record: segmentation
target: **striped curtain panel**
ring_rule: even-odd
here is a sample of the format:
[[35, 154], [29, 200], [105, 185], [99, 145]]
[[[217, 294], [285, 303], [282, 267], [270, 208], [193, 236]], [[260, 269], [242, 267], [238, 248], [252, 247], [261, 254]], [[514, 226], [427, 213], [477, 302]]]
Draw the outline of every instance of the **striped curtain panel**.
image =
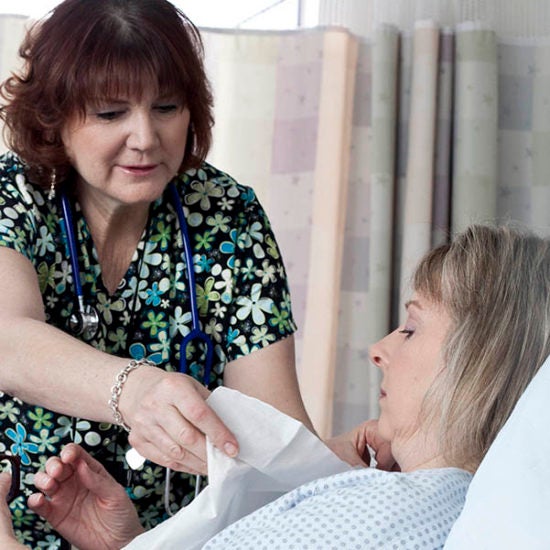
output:
[[328, 435], [332, 432], [332, 406], [335, 378], [345, 220], [348, 190], [353, 106], [359, 41], [344, 30], [316, 30], [289, 32], [224, 31], [204, 30], [208, 72], [215, 91], [215, 145], [208, 160], [255, 189], [271, 220], [288, 272], [295, 318], [299, 327], [296, 340], [299, 382], [306, 406], [319, 434]]

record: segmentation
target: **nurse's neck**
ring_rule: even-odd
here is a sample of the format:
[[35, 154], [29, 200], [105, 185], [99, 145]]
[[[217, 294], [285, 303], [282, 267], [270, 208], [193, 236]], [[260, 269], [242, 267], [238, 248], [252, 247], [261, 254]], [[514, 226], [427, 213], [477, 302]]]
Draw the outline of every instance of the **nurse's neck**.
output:
[[103, 283], [111, 296], [115, 292], [128, 269], [145, 229], [148, 218], [150, 203], [138, 203], [130, 205], [121, 204], [111, 200], [102, 193], [87, 192], [77, 194], [77, 198], [93, 240], [99, 261]]

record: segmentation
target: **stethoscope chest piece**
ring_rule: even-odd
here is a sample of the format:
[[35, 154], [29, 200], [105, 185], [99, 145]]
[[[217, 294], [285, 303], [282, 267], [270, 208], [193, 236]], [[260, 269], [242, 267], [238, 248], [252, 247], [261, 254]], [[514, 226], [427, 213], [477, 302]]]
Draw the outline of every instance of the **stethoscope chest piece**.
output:
[[75, 311], [69, 316], [69, 328], [74, 335], [81, 336], [86, 340], [92, 339], [95, 335], [99, 326], [99, 316], [97, 310], [93, 307], [84, 303], [83, 291], [80, 280], [80, 270], [78, 264], [78, 258], [75, 234], [71, 211], [68, 199], [64, 191], [61, 194], [61, 204], [65, 225], [68, 248], [72, 270], [76, 298]]
[[69, 326], [73, 334], [81, 336], [86, 340], [89, 340], [93, 338], [97, 332], [99, 325], [99, 316], [97, 310], [93, 307], [79, 302], [82, 300], [78, 300], [79, 304], [79, 309], [71, 314], [69, 318]]

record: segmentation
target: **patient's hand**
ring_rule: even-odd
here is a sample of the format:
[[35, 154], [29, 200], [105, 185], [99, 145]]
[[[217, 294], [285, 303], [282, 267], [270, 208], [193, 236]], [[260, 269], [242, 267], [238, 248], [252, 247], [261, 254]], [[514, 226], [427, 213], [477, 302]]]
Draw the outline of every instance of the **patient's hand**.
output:
[[98, 550], [120, 548], [128, 543], [143, 531], [134, 508], [123, 487], [110, 476], [101, 464], [94, 459], [80, 447], [74, 444], [68, 444], [62, 451], [59, 457], [51, 457], [46, 463], [46, 470], [35, 474], [35, 486], [42, 492], [31, 495], [28, 500], [29, 507], [49, 521], [58, 532], [81, 550]]
[[398, 469], [397, 465], [391, 453], [390, 443], [382, 438], [378, 432], [378, 420], [369, 420], [364, 422], [350, 431], [325, 441], [332, 451], [336, 454], [343, 460], [354, 466], [370, 466], [371, 459], [367, 445], [371, 447], [374, 451], [378, 469], [390, 471]]

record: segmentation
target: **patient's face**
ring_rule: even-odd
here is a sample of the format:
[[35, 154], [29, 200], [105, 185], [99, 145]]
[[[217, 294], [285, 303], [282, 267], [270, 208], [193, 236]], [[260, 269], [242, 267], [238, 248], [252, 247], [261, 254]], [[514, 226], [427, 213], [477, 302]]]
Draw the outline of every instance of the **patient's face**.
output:
[[443, 366], [441, 355], [443, 344], [451, 324], [450, 317], [441, 305], [432, 302], [416, 293], [407, 305], [407, 318], [404, 324], [371, 347], [370, 352], [371, 360], [381, 369], [383, 377], [381, 383], [379, 429], [381, 436], [393, 442], [398, 438], [406, 440], [416, 431], [418, 415], [426, 392]]

